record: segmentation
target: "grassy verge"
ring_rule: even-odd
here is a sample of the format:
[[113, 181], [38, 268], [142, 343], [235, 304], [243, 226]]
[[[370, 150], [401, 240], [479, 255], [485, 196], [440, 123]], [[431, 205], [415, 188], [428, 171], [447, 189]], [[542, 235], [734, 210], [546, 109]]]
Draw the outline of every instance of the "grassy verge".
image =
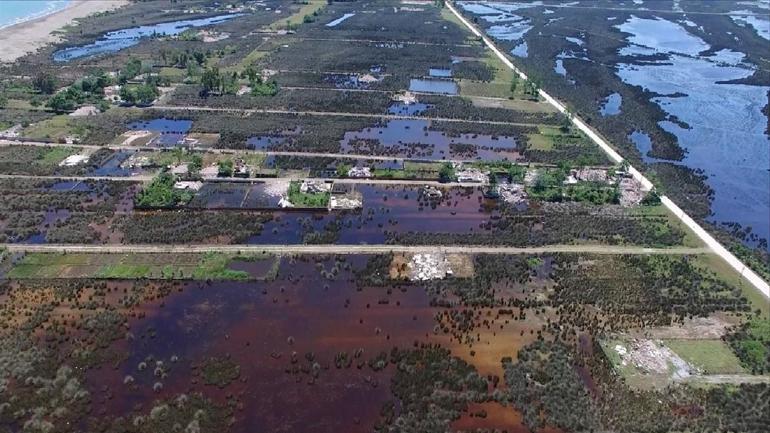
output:
[[303, 23], [306, 16], [311, 16], [322, 9], [327, 4], [327, 0], [306, 0], [299, 8], [298, 10], [287, 18], [275, 22], [270, 25], [268, 29], [275, 30], [284, 30], [293, 28]]
[[218, 253], [211, 252], [203, 254], [192, 253], [182, 254], [82, 254], [36, 253], [28, 254], [9, 270], [7, 277], [14, 279], [83, 278], [116, 279], [160, 279], [165, 280], [182, 279], [205, 280], [244, 280], [269, 278], [273, 271], [272, 266], [264, 275], [253, 276], [244, 271], [230, 269], [230, 265], [235, 261], [273, 260], [271, 256], [263, 255], [245, 255]]

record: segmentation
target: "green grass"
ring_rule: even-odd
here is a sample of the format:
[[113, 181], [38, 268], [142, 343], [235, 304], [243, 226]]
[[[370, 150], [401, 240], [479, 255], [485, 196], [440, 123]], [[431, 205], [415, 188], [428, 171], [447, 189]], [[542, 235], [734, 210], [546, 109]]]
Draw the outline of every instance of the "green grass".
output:
[[[33, 253], [25, 255], [22, 260], [11, 268], [7, 275], [8, 278], [18, 279], [66, 278], [133, 279], [184, 279], [207, 280], [247, 280], [252, 278], [247, 272], [230, 269], [230, 263], [236, 260], [268, 260], [272, 256], [260, 255], [246, 255], [215, 253], [202, 254], [194, 253], [172, 254], [85, 254]], [[272, 269], [258, 279], [269, 278]]]
[[288, 199], [293, 205], [297, 207], [320, 208], [324, 208], [328, 206], [330, 198], [330, 192], [314, 193], [304, 193], [300, 192], [300, 188], [301, 182], [295, 181], [291, 181], [288, 192]]
[[66, 158], [74, 153], [74, 149], [66, 147], [50, 147], [52, 148], [47, 148], [45, 152], [38, 158], [36, 162], [41, 165], [50, 166], [57, 165]]
[[764, 318], [770, 318], [770, 304], [765, 296], [757, 290], [744, 278], [721, 258], [713, 254], [700, 255], [695, 258], [696, 264], [700, 267], [716, 274], [721, 279], [732, 286], [739, 288], [751, 305], [752, 310], [759, 310]]
[[79, 136], [81, 137], [85, 135], [85, 130], [81, 127], [73, 126], [70, 122], [71, 118], [66, 115], [58, 115], [52, 118], [31, 125], [23, 130], [22, 135], [31, 138], [58, 139], [62, 139], [68, 136]]
[[285, 19], [281, 19], [273, 23], [269, 27], [270, 30], [284, 30], [288, 27], [293, 28], [303, 23], [304, 17], [310, 15], [324, 8], [327, 3], [327, 0], [307, 0], [306, 4], [302, 4], [296, 12]]
[[665, 340], [664, 344], [690, 364], [700, 369], [707, 374], [731, 374], [744, 373], [739, 360], [726, 344], [720, 340]]

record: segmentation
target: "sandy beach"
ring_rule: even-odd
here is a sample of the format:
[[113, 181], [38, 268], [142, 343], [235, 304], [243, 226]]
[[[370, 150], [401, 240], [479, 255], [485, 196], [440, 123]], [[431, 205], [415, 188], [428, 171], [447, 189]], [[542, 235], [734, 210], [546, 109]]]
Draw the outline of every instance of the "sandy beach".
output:
[[128, 0], [74, 0], [64, 9], [52, 14], [4, 28], [0, 30], [0, 62], [12, 62], [29, 52], [33, 52], [45, 44], [57, 41], [59, 37], [51, 33], [71, 23], [74, 19], [84, 17], [94, 13], [115, 9], [128, 3]]

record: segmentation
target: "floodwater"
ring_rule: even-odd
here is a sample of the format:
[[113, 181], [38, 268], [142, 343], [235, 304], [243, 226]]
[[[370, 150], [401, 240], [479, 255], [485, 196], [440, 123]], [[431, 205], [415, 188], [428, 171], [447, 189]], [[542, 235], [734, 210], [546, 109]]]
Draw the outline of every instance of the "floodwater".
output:
[[527, 58], [528, 56], [528, 46], [526, 41], [523, 41], [512, 49], [511, 52], [512, 55], [522, 58]]
[[[462, 156], [457, 159], [512, 160], [519, 158], [516, 152], [517, 144], [513, 137], [503, 136], [497, 137], [479, 134], [461, 134], [457, 136], [451, 136], [443, 132], [430, 130], [430, 121], [413, 119], [388, 120], [383, 126], [372, 127], [359, 131], [345, 133], [341, 146], [342, 152], [349, 153], [372, 152], [372, 154], [383, 154], [393, 156], [420, 158], [439, 160]], [[475, 157], [467, 158], [467, 152], [463, 151], [461, 156], [452, 149], [452, 145], [469, 145], [474, 146]]]
[[604, 102], [600, 108], [600, 112], [602, 116], [611, 116], [615, 115], [620, 114], [621, 110], [620, 108], [622, 103], [622, 97], [619, 93], [615, 92], [605, 97]]
[[409, 91], [442, 94], [456, 95], [458, 92], [458, 86], [454, 81], [437, 79], [410, 79]]
[[203, 209], [279, 209], [278, 203], [280, 199], [280, 196], [271, 195], [266, 192], [266, 183], [258, 183], [209, 182], [203, 185], [200, 190], [196, 192], [193, 198], [187, 206], [188, 208]]
[[282, 144], [286, 141], [286, 137], [276, 136], [255, 136], [247, 139], [247, 143], [250, 149], [257, 150], [270, 150], [275, 145]]
[[326, 27], [335, 27], [343, 22], [349, 18], [353, 17], [356, 13], [346, 13], [341, 17], [334, 20], [326, 24]]
[[248, 239], [248, 244], [296, 244], [306, 242], [306, 237], [329, 230], [334, 234], [326, 243], [351, 244], [383, 244], [406, 233], [449, 233], [468, 234], [481, 230], [483, 225], [499, 214], [494, 205], [486, 200], [477, 188], [460, 188], [442, 189], [444, 195], [440, 201], [430, 201], [422, 196], [420, 186], [393, 186], [358, 184], [354, 190], [363, 198], [363, 208], [355, 211], [310, 212], [302, 211], [273, 212], [274, 220], [266, 223], [261, 233]]
[[148, 121], [141, 121], [133, 122], [127, 125], [130, 130], [144, 130], [160, 134], [151, 140], [149, 144], [161, 147], [173, 147], [182, 143], [192, 126], [192, 120], [176, 119], [159, 118]]
[[621, 30], [632, 35], [627, 38], [633, 45], [623, 49], [627, 55], [666, 53], [668, 59], [637, 64], [618, 64], [617, 74], [624, 82], [661, 95], [651, 99], [667, 113], [686, 123], [689, 129], [669, 121], [660, 122], [660, 126], [677, 137], [679, 144], [688, 152], [682, 162], [689, 167], [703, 170], [708, 177], [707, 182], [715, 192], [711, 220], [715, 222], [739, 222], [743, 227], [751, 226], [757, 235], [764, 238], [770, 237], [770, 226], [767, 222], [770, 207], [770, 140], [764, 132], [767, 127], [767, 118], [761, 111], [767, 104], [770, 87], [722, 83], [727, 81], [750, 77], [754, 72], [755, 66], [742, 63], [743, 54], [728, 50], [722, 50], [709, 57], [698, 55], [710, 47], [698, 37], [691, 34], [682, 26], [662, 19], [642, 19], [634, 17], [617, 27]]
[[[274, 281], [183, 283], [167, 297], [145, 303], [138, 310], [145, 318], [129, 320], [126, 338], [115, 342], [111, 348], [121, 354], [120, 360], [86, 371], [86, 385], [93, 394], [93, 413], [117, 416], [148, 412], [160, 401], [200, 392], [217, 403], [234, 402], [234, 422], [230, 430], [236, 433], [258, 431], [306, 432], [311, 424], [313, 432], [371, 432], [384, 404], [395, 399], [389, 386], [396, 367], [388, 365], [377, 371], [367, 363], [383, 352], [387, 355], [393, 348], [408, 349], [419, 343], [440, 344], [472, 364], [483, 359], [465, 354], [471, 345], [478, 350], [494, 349], [498, 374], [501, 356], [515, 357], [520, 346], [537, 338], [529, 333], [545, 319], [509, 320], [508, 316], [475, 312], [473, 323], [485, 335], [471, 344], [458, 342], [451, 334], [436, 330], [437, 317], [449, 309], [431, 306], [431, 298], [420, 284], [389, 283], [375, 287], [356, 284], [356, 273], [365, 270], [369, 256], [339, 258], [283, 258]], [[504, 427], [510, 432], [522, 431], [515, 409], [495, 403], [471, 404], [468, 413], [485, 409], [487, 418], [462, 417], [453, 427], [471, 429], [496, 426]], [[222, 388], [205, 384], [201, 366], [212, 357], [226, 358], [240, 368], [237, 378]], [[342, 352], [353, 360], [349, 366], [334, 361]], [[257, 262], [271, 267], [271, 259]], [[485, 324], [496, 328], [497, 334], [485, 328]], [[121, 282], [110, 282], [119, 289]]]
[[403, 102], [393, 102], [388, 108], [388, 113], [398, 115], [417, 115], [422, 113], [428, 109], [432, 107], [432, 105], [421, 103], [415, 103], [407, 104]]
[[501, 40], [510, 41], [514, 41], [522, 39], [533, 27], [530, 20], [521, 16], [511, 13], [514, 11], [525, 8], [541, 6], [540, 2], [530, 3], [509, 3], [487, 2], [482, 3], [470, 2], [458, 2], [458, 5], [464, 10], [477, 15], [482, 19], [488, 22], [497, 23], [487, 29], [487, 33], [490, 37]]
[[121, 150], [115, 152], [106, 159], [101, 165], [90, 170], [87, 174], [89, 176], [109, 176], [120, 177], [132, 175], [133, 169], [123, 168], [122, 165], [135, 151]]
[[124, 29], [106, 33], [103, 37], [92, 43], [68, 48], [54, 52], [53, 59], [57, 62], [65, 62], [70, 60], [115, 52], [138, 44], [144, 38], [160, 36], [175, 36], [190, 28], [201, 27], [218, 24], [243, 15], [244, 14], [228, 14], [213, 17], [187, 20], [183, 20]]
[[429, 76], [434, 77], [444, 78], [448, 78], [452, 77], [452, 73], [451, 69], [441, 68], [429, 68]]

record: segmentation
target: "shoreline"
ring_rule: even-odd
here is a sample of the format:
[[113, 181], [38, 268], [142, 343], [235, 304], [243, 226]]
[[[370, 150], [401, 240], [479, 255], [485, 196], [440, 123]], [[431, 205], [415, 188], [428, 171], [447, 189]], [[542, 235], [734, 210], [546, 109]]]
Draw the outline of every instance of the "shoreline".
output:
[[85, 17], [92, 14], [116, 9], [129, 3], [129, 0], [71, 0], [65, 7], [34, 18], [0, 28], [0, 63], [11, 63], [19, 58], [48, 44], [61, 40], [61, 36], [52, 33], [72, 23], [75, 19]]
[[25, 23], [57, 13], [69, 7], [71, 0], [67, 0], [67, 3], [64, 3], [63, 7], [54, 9], [48, 9], [26, 16], [21, 18], [17, 18], [14, 22], [0, 25], [0, 31], [5, 29], [16, 25]]

